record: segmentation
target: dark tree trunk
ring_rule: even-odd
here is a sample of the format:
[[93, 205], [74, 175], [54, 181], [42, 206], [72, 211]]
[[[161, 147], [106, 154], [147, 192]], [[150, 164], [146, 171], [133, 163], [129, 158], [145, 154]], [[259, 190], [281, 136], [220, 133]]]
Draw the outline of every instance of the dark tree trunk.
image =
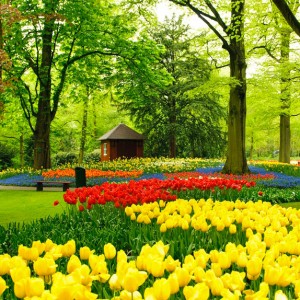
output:
[[230, 57], [230, 77], [232, 81], [230, 88], [229, 113], [228, 122], [228, 144], [226, 161], [222, 171], [223, 173], [232, 174], [244, 174], [250, 172], [247, 163], [245, 147], [246, 112], [246, 67], [243, 25], [244, 5], [244, 1], [236, 0], [232, 0], [231, 5], [232, 3], [232, 29], [233, 31], [230, 36], [230, 44], [228, 50]]
[[19, 138], [20, 144], [20, 167], [23, 168], [24, 166], [24, 136], [23, 131], [20, 136], [20, 140]]
[[291, 135], [290, 128], [290, 106], [291, 102], [290, 81], [290, 70], [287, 64], [289, 62], [290, 42], [290, 36], [291, 32], [290, 29], [284, 29], [281, 33], [281, 57], [280, 61], [281, 65], [281, 77], [280, 81], [281, 85], [281, 102], [280, 125], [280, 135], [279, 158], [279, 162], [290, 163], [290, 139]]
[[34, 133], [34, 169], [46, 169], [51, 168], [50, 149], [50, 127], [52, 119], [51, 112], [51, 76], [52, 54], [52, 39], [54, 20], [45, 21], [42, 37], [43, 44], [42, 49], [42, 57], [41, 64], [39, 72], [39, 80], [40, 88], [38, 108]]
[[282, 115], [280, 115], [280, 139], [279, 158], [279, 162], [288, 163], [290, 163], [290, 135], [291, 137], [290, 128], [290, 116]]

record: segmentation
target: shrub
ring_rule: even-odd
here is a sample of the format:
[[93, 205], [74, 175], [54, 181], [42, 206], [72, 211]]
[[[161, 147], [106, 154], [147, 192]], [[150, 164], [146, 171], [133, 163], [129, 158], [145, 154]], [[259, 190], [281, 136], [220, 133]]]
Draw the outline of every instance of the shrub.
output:
[[55, 155], [54, 155], [52, 163], [57, 166], [58, 166], [66, 164], [73, 164], [77, 162], [78, 156], [76, 153], [72, 152], [59, 152]]
[[15, 149], [12, 147], [6, 144], [2, 143], [0, 143], [0, 170], [3, 170], [13, 166], [13, 158], [15, 157], [16, 153]]
[[85, 163], [89, 163], [94, 164], [92, 163], [97, 163], [99, 162], [101, 157], [101, 153], [100, 149], [95, 149], [95, 150], [85, 155], [84, 161]]

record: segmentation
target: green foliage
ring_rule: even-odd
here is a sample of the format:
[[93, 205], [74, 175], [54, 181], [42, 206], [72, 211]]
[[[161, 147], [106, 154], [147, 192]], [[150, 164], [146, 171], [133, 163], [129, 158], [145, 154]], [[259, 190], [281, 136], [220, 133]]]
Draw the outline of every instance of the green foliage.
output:
[[191, 37], [188, 26], [184, 25], [181, 16], [177, 19], [174, 15], [172, 19], [168, 19], [163, 23], [151, 29], [151, 36], [155, 42], [164, 47], [164, 51], [160, 55], [160, 63], [155, 67], [160, 70], [165, 70], [172, 79], [170, 83], [164, 87], [160, 87], [155, 95], [147, 95], [142, 102], [140, 96], [136, 96], [129, 99], [119, 99], [120, 107], [129, 111], [136, 124], [147, 137], [145, 144], [145, 156], [162, 156], [195, 157], [216, 157], [223, 154], [225, 140], [220, 124], [221, 120], [225, 117], [225, 113], [219, 102], [220, 96], [211, 90], [204, 92], [201, 88], [210, 79], [211, 69], [206, 58], [199, 55], [199, 50], [201, 38]]
[[58, 152], [53, 158], [53, 162], [54, 166], [59, 166], [69, 164], [76, 164], [77, 160], [78, 160], [78, 156], [76, 153], [72, 152]]
[[11, 146], [8, 144], [0, 143], [0, 171], [8, 168], [13, 167], [14, 163], [13, 162], [13, 158], [15, 157], [16, 153], [16, 149]]

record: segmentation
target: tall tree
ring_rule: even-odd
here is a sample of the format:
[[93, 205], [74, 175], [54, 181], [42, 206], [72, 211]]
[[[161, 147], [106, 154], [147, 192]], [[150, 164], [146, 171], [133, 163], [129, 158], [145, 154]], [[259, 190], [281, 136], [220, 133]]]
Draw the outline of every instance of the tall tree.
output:
[[[127, 11], [120, 13], [119, 3], [115, 4], [110, 1], [75, 1], [68, 0], [64, 1], [54, 0], [30, 1], [15, 0], [14, 4], [22, 13], [24, 17], [23, 21], [13, 25], [13, 30], [6, 48], [13, 62], [13, 67], [10, 75], [15, 78], [15, 91], [20, 98], [24, 112], [34, 136], [34, 168], [51, 168], [50, 149], [50, 133], [51, 123], [55, 117], [61, 100], [61, 96], [70, 67], [77, 62], [90, 56], [111, 57], [121, 57], [128, 62], [126, 66], [129, 70], [133, 66], [138, 69], [136, 61], [141, 62], [146, 58], [150, 65], [144, 64], [143, 68], [144, 78], [151, 79], [151, 75], [147, 74], [147, 70], [151, 70], [151, 61], [155, 56], [148, 57], [149, 48], [145, 49], [134, 38], [136, 33], [135, 24], [136, 16]], [[151, 48], [155, 54], [155, 45]], [[108, 75], [111, 70], [106, 70]]]
[[[244, 12], [245, 0], [231, 0], [229, 9], [231, 14], [230, 20], [226, 20], [227, 11], [221, 11], [227, 6], [221, 1], [213, 3], [210, 1], [206, 1], [199, 3], [199, 1], [183, 0], [168, 0], [180, 6], [187, 8], [198, 16], [200, 20], [206, 24], [214, 33], [219, 39], [222, 44], [222, 48], [228, 52], [230, 65], [230, 76], [232, 80], [230, 87], [228, 126], [228, 139], [227, 156], [225, 164], [222, 171], [225, 173], [231, 173], [236, 174], [249, 173], [246, 156], [245, 143], [246, 115], [246, 66], [244, 36]], [[225, 17], [220, 16], [223, 12]]]
[[219, 121], [225, 114], [219, 103], [219, 96], [210, 90], [205, 89], [205, 84], [210, 80], [211, 70], [207, 58], [199, 56], [200, 41], [204, 41], [204, 36], [193, 36], [189, 27], [183, 24], [183, 16], [173, 17], [155, 26], [151, 26], [150, 36], [159, 44], [163, 45], [165, 49], [161, 56], [157, 69], [165, 69], [172, 79], [167, 86], [157, 89], [157, 95], [146, 98], [141, 105], [140, 98], [120, 99], [121, 107], [129, 110], [139, 128], [146, 134], [145, 153], [150, 156], [157, 156], [162, 155], [171, 157], [182, 156], [211, 156], [219, 154], [224, 146], [222, 133], [220, 128]]
[[300, 23], [297, 19], [292, 9], [285, 0], [272, 0], [273, 2], [281, 13], [284, 18], [286, 21], [298, 36], [300, 36]]
[[[254, 52], [262, 54], [261, 49], [265, 49], [264, 55], [266, 52], [273, 61], [269, 62], [266, 56], [264, 60], [264, 65], [269, 65], [274, 72], [268, 70], [268, 74], [273, 73], [273, 84], [278, 81], [278, 91], [280, 106], [278, 113], [280, 121], [279, 144], [279, 161], [281, 162], [290, 163], [291, 141], [291, 124], [290, 126], [292, 96], [291, 92], [295, 70], [295, 64], [292, 63], [293, 58], [291, 45], [294, 41], [291, 28], [286, 23], [274, 5], [273, 5], [272, 9], [269, 5], [261, 11], [262, 16], [259, 20], [263, 24], [257, 23], [257, 14], [255, 14], [255, 33], [251, 34], [257, 37], [255, 46], [251, 49], [251, 53]], [[299, 6], [299, 0], [292, 0], [290, 3], [293, 11], [297, 11]], [[260, 27], [260, 31], [256, 29]]]

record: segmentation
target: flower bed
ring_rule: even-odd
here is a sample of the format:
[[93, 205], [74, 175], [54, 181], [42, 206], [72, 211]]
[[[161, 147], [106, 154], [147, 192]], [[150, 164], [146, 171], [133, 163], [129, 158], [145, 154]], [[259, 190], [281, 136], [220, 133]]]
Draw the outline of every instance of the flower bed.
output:
[[[64, 194], [67, 209], [64, 214], [35, 221], [30, 224], [9, 224], [7, 229], [0, 226], [0, 299], [24, 299], [131, 299], [189, 299], [247, 299], [300, 299], [299, 244], [299, 234], [300, 214], [299, 210], [271, 204], [279, 200], [283, 202], [300, 199], [299, 186], [266, 187], [261, 184], [283, 181], [284, 175], [273, 170], [266, 171], [262, 168], [252, 167], [253, 175], [240, 177], [219, 174], [220, 167], [201, 166], [187, 162], [187, 170], [183, 169], [185, 162], [180, 159], [178, 168], [175, 161], [151, 161], [153, 174], [144, 172], [135, 177], [98, 177], [105, 182], [95, 186], [69, 190]], [[143, 169], [128, 160], [120, 170], [130, 172]], [[54, 207], [65, 204], [54, 199]], [[110, 174], [117, 175], [116, 170], [111, 165]], [[60, 174], [60, 178], [71, 174]], [[29, 176], [41, 176], [41, 174], [33, 174]], [[297, 181], [297, 176], [293, 176], [293, 180]]]
[[285, 209], [279, 206], [264, 202], [223, 201], [179, 199], [168, 203], [163, 201], [138, 205], [127, 206], [122, 217], [127, 226], [131, 226], [131, 237], [136, 237], [141, 234], [151, 238], [151, 243], [144, 243], [141, 247], [137, 238], [131, 238], [132, 251], [127, 252], [111, 243], [105, 243], [102, 249], [96, 249], [85, 246], [77, 247], [75, 240], [69, 240], [62, 244], [58, 244], [48, 239], [43, 242], [37, 240], [27, 246], [19, 245], [18, 255], [12, 256], [7, 253], [0, 255], [0, 293], [7, 299], [146, 299], [244, 299], [248, 300], [261, 299], [296, 299], [300, 297], [299, 261], [300, 257], [299, 236], [299, 226], [300, 214], [299, 210], [289, 208]]

